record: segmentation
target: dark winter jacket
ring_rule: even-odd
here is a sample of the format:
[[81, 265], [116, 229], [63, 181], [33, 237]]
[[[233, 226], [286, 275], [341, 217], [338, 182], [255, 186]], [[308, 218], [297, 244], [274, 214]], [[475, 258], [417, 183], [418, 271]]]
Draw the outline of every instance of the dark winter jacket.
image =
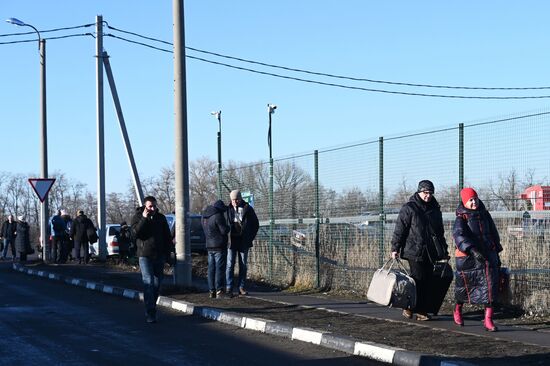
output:
[[16, 222], [15, 220], [10, 223], [7, 219], [2, 225], [1, 231], [0, 233], [3, 238], [8, 239], [12, 241], [15, 239], [16, 226]]
[[[480, 199], [478, 210], [470, 210], [465, 208], [463, 204], [459, 203], [453, 228], [453, 236], [456, 247], [455, 253], [456, 261], [455, 295], [456, 301], [477, 304], [488, 304], [494, 301], [497, 294], [500, 262], [499, 253], [502, 249], [498, 232], [490, 214], [486, 209], [482, 201]], [[473, 247], [483, 255], [486, 260], [482, 262], [478, 261], [471, 252]]]
[[[398, 252], [401, 258], [418, 262], [425, 262], [438, 260], [447, 258], [448, 252], [447, 244], [444, 237], [444, 230], [440, 206], [434, 196], [429, 202], [424, 202], [416, 192], [401, 209], [399, 213], [391, 242], [392, 252]], [[435, 249], [432, 234], [436, 236], [442, 248], [443, 255], [438, 255]]]
[[142, 216], [145, 206], [137, 208], [132, 220], [131, 228], [132, 234], [136, 241], [137, 251], [137, 256], [140, 257], [156, 258], [163, 257], [168, 260], [173, 247], [171, 234], [166, 217], [157, 210], [154, 214], [146, 218]]
[[23, 221], [17, 221], [16, 226], [16, 235], [14, 243], [16, 252], [21, 253], [27, 253], [27, 251], [30, 247], [30, 229], [28, 223]]
[[64, 237], [66, 234], [66, 224], [61, 215], [54, 215], [50, 220], [50, 222], [51, 232], [54, 237]]
[[128, 225], [124, 224], [121, 223], [120, 231], [117, 236], [118, 240], [119, 247], [119, 251], [123, 251], [126, 252], [130, 250], [131, 244], [131, 229]]
[[224, 201], [218, 200], [213, 205], [207, 206], [202, 215], [203, 217], [202, 224], [206, 240], [206, 249], [212, 251], [222, 251], [227, 249], [228, 241], [228, 234], [230, 229], [225, 216], [227, 208], [223, 202]]
[[88, 243], [89, 241], [87, 233], [87, 228], [94, 227], [93, 222], [85, 215], [83, 214], [78, 216], [72, 221], [72, 225], [70, 231], [70, 235], [76, 243]]
[[234, 207], [230, 204], [227, 211], [230, 230], [230, 239], [229, 248], [237, 250], [242, 250], [250, 248], [253, 246], [253, 241], [255, 238], [259, 228], [259, 222], [254, 210], [248, 203], [241, 201], [236, 209], [242, 209], [242, 220], [238, 220], [238, 215]]

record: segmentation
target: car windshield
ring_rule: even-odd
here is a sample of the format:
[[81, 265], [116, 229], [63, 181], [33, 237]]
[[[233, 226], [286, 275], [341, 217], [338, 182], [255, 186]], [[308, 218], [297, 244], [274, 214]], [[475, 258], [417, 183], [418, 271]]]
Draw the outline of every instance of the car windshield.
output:
[[108, 235], [111, 236], [116, 235], [120, 233], [120, 226], [110, 226], [108, 231]]

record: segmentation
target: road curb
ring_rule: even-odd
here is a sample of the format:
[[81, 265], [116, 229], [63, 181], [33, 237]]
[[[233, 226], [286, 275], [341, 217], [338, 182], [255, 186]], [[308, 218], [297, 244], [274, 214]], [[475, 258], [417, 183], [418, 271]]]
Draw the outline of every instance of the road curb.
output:
[[[248, 317], [216, 308], [201, 306], [164, 296], [160, 296], [157, 305], [191, 315], [197, 315], [209, 319], [242, 328], [291, 339], [315, 344], [324, 347], [390, 364], [404, 366], [472, 366], [473, 364], [458, 360], [448, 359], [406, 350], [372, 342], [359, 341], [351, 337], [347, 337], [303, 327], [295, 327], [291, 325], [266, 319]], [[26, 267], [14, 262], [13, 269], [23, 273], [62, 282], [67, 284], [139, 301], [143, 301], [143, 293], [130, 289], [102, 284], [83, 279], [75, 278]]]

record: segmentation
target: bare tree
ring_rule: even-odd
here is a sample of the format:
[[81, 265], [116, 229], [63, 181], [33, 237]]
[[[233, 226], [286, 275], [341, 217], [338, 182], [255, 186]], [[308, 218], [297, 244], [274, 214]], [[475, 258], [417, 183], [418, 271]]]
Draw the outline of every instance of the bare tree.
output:
[[190, 208], [190, 212], [200, 212], [210, 203], [216, 199], [217, 185], [217, 164], [215, 161], [211, 160], [206, 157], [202, 157], [195, 161], [190, 163], [190, 199], [191, 203]]
[[486, 202], [488, 209], [495, 210], [499, 210], [503, 208], [509, 211], [514, 211], [518, 210], [521, 204], [519, 201], [520, 185], [518, 181], [517, 173], [515, 169], [513, 169], [505, 176], [499, 173], [499, 180], [495, 187], [492, 181], [489, 184], [489, 191], [492, 198]]
[[162, 168], [159, 178], [154, 181], [153, 187], [158, 204], [161, 211], [165, 213], [170, 213], [175, 212], [175, 172], [173, 168]]

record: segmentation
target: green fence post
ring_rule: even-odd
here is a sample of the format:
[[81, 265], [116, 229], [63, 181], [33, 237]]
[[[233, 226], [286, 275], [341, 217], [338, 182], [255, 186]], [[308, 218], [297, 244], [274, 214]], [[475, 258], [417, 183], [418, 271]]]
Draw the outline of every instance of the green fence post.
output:
[[274, 252], [273, 243], [274, 216], [274, 200], [273, 196], [274, 194], [273, 171], [273, 160], [274, 159], [270, 158], [269, 186], [269, 246], [269, 277], [271, 281], [273, 278], [273, 250]]
[[460, 122], [459, 127], [459, 163], [459, 193], [464, 187], [464, 124]]
[[317, 288], [321, 288], [320, 273], [320, 241], [319, 237], [320, 215], [320, 204], [319, 181], [318, 156], [318, 150], [314, 150], [314, 168], [315, 190], [315, 218], [316, 216], [315, 225], [315, 251], [316, 261], [317, 283]]
[[383, 266], [384, 256], [384, 238], [385, 224], [384, 201], [384, 138], [379, 136], [379, 204], [380, 220], [379, 243], [379, 266]]

